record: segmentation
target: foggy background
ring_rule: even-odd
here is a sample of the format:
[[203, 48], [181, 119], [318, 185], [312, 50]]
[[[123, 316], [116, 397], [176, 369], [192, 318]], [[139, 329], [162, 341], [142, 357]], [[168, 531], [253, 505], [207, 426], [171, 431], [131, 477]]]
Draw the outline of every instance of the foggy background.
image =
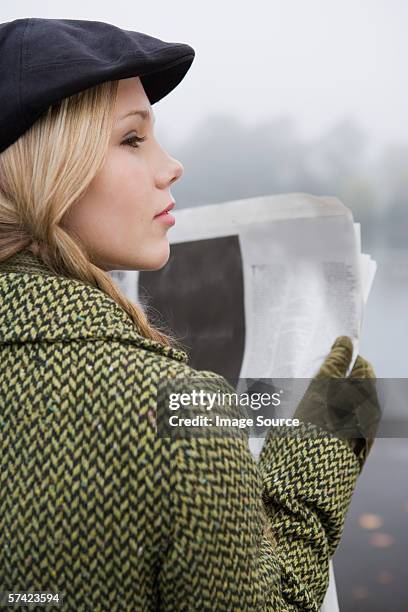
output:
[[[271, 0], [246, 2], [159, 0], [148, 2], [98, 0], [61, 2], [3, 0], [0, 6], [0, 22], [23, 17], [43, 17], [99, 20], [152, 35], [164, 40], [189, 43], [196, 51], [195, 61], [181, 84], [154, 107], [157, 137], [170, 154], [183, 162], [184, 174], [171, 190], [179, 208], [273, 193], [302, 191], [320, 195], [337, 195], [353, 212], [355, 221], [362, 223], [362, 250], [371, 254], [379, 266], [367, 307], [360, 353], [373, 363], [378, 377], [408, 377], [408, 360], [405, 349], [408, 332], [408, 217], [406, 197], [408, 190], [408, 92], [406, 63], [408, 55], [408, 3], [402, 0]], [[406, 439], [377, 440], [353, 498], [342, 542], [333, 559], [340, 607], [344, 612], [402, 612], [408, 610], [408, 445]]]

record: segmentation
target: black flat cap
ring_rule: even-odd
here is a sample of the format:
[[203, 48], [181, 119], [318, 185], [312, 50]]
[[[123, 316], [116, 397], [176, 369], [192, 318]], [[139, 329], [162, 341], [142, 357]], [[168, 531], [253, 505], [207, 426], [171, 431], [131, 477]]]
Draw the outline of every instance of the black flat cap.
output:
[[153, 104], [171, 92], [182, 80], [193, 62], [195, 52], [189, 44], [167, 42], [140, 32], [125, 30], [111, 24], [98, 21], [63, 19], [26, 18], [0, 24], [0, 153], [18, 139], [47, 109], [51, 104], [102, 82], [139, 76], [149, 101]]

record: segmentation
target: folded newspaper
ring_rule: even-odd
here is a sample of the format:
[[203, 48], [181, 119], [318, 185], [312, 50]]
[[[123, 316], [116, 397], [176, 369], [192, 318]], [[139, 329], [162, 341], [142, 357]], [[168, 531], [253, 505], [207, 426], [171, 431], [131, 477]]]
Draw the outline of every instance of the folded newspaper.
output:
[[353, 362], [357, 356], [364, 304], [367, 299], [377, 266], [370, 256], [361, 253], [360, 224], [353, 224], [352, 212], [336, 198], [296, 193], [263, 197], [185, 209], [175, 214], [176, 222], [169, 235], [171, 244], [232, 234], [238, 234], [243, 256], [246, 343], [240, 377], [311, 377], [321, 364], [336, 337], [342, 333], [351, 337], [355, 348]]

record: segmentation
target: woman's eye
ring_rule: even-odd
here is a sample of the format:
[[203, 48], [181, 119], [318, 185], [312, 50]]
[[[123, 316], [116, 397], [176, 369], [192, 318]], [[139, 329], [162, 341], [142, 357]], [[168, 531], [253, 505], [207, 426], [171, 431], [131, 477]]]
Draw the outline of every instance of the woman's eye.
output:
[[133, 148], [138, 148], [139, 146], [138, 142], [139, 143], [146, 141], [146, 137], [140, 137], [136, 135], [126, 138], [122, 143], [122, 144], [130, 146]]

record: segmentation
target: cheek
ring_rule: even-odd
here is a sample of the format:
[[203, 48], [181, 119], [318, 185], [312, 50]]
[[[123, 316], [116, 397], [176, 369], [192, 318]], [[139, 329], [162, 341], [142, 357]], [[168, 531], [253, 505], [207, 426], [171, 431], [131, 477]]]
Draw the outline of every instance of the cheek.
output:
[[130, 214], [133, 218], [142, 219], [151, 216], [152, 182], [147, 164], [142, 161], [134, 159], [132, 153], [123, 152], [112, 157], [106, 165], [99, 178], [97, 188], [100, 200], [114, 207], [117, 214], [125, 219]]
[[111, 155], [100, 172], [92, 181], [83, 197], [71, 207], [67, 214], [66, 218], [72, 227], [79, 231], [83, 238], [89, 239], [93, 242], [97, 239], [101, 239], [110, 233], [123, 239], [138, 226], [142, 223], [145, 215], [145, 203], [149, 201], [146, 174], [142, 166], [135, 163], [131, 164], [125, 155], [119, 155], [115, 157]]
[[95, 179], [98, 190], [102, 193], [109, 193], [113, 196], [123, 193], [130, 189], [134, 192], [142, 192], [146, 189], [146, 185], [148, 181], [148, 166], [140, 159], [135, 159], [135, 156], [128, 152], [119, 151], [115, 154], [111, 154], [108, 158], [102, 170]]
[[148, 165], [141, 159], [136, 161], [133, 154], [119, 152], [109, 156], [103, 168], [94, 179], [82, 199], [73, 205], [68, 213], [70, 226], [76, 229], [83, 240], [103, 260], [111, 261], [117, 258], [117, 255], [136, 245], [142, 264], [162, 265], [168, 258], [168, 248], [162, 227], [153, 221], [154, 209], [154, 183]]

